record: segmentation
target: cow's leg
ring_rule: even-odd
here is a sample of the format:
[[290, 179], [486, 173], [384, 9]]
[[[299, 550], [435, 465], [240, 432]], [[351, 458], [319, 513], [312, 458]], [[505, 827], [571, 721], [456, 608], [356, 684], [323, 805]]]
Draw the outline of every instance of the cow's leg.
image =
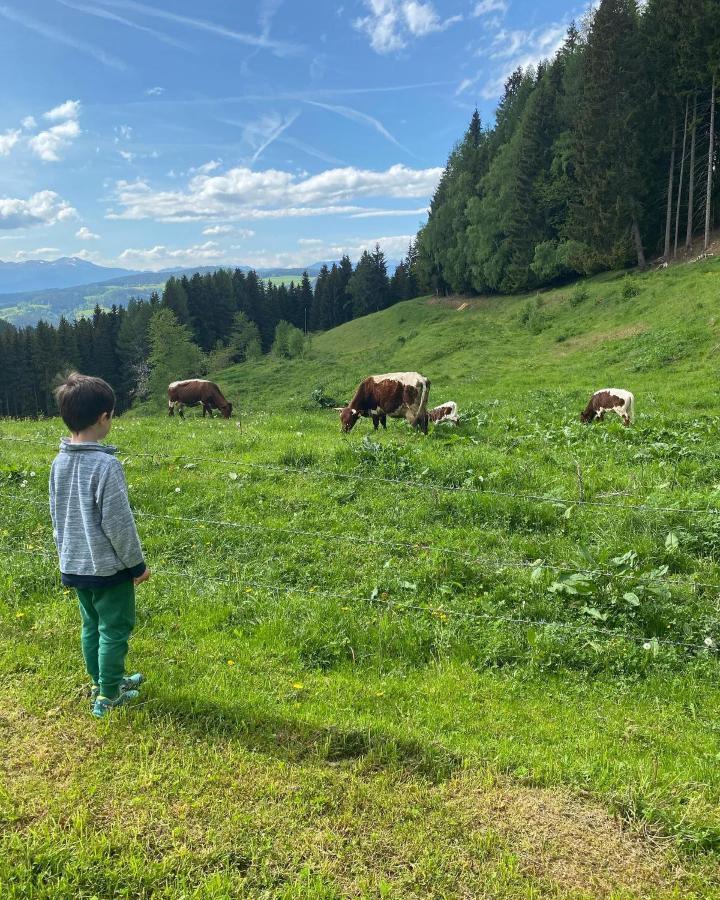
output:
[[371, 416], [374, 430], [377, 431], [378, 429], [379, 424], [380, 420], [380, 416], [376, 414], [372, 414]]
[[168, 401], [168, 416], [172, 417], [174, 414], [174, 404], [172, 401]]
[[380, 421], [384, 430], [388, 429], [387, 428], [387, 418], [385, 414], [380, 415]]
[[182, 403], [178, 403], [176, 404], [179, 416], [184, 419], [184, 404]]

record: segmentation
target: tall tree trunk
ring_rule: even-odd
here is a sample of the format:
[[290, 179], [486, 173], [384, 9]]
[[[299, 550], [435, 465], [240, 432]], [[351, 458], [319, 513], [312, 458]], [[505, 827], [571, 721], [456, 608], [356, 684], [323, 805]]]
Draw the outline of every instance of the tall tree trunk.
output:
[[710, 121], [710, 129], [707, 178], [705, 221], [704, 251], [708, 250], [710, 242], [711, 209], [712, 189], [712, 181], [714, 150], [715, 97], [716, 79], [717, 77], [713, 76], [711, 96]]
[[636, 215], [633, 212], [631, 230], [636, 250], [638, 262], [638, 267], [643, 270], [646, 266], [646, 262], [640, 229]]
[[[681, 201], [684, 171], [687, 135], [689, 99], [689, 95], [686, 99], [686, 104], [683, 135], [683, 139], [677, 201], [676, 206], [675, 235], [673, 256], [677, 257], [679, 226]], [[665, 258], [667, 259], [669, 255], [669, 236], [666, 232], [666, 245]]]
[[[668, 260], [670, 249], [673, 185], [675, 162], [676, 150], [677, 124], [673, 115], [673, 126], [672, 147], [669, 170], [667, 198], [666, 224], [665, 233], [664, 259]], [[687, 129], [687, 110], [686, 108], [685, 129]]]
[[695, 177], [696, 131], [697, 133], [697, 91], [694, 96], [692, 126], [691, 135], [691, 144], [689, 174], [688, 211], [687, 215], [686, 248], [691, 250], [694, 219], [694, 199]]

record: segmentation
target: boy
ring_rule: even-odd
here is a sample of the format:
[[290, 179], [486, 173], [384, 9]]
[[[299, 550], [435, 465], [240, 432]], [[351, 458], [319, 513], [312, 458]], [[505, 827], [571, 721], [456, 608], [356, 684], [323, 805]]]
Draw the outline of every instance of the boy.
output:
[[114, 390], [103, 379], [71, 373], [55, 393], [61, 416], [71, 433], [71, 438], [62, 438], [59, 453], [52, 464], [50, 478], [50, 509], [63, 584], [75, 588], [79, 599], [82, 622], [82, 649], [86, 668], [93, 681], [92, 695], [92, 714], [101, 719], [111, 710], [139, 696], [138, 688], [145, 678], [139, 673], [124, 678], [124, 667], [129, 638], [135, 623], [135, 586], [149, 579], [127, 494], [127, 488], [121, 464], [115, 457], [116, 447], [100, 444], [110, 431], [115, 402]]

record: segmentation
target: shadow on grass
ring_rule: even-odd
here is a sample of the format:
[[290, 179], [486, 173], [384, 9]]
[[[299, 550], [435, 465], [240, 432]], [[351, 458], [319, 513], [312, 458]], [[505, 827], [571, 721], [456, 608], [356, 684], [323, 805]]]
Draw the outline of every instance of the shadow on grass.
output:
[[248, 749], [292, 761], [317, 761], [336, 765], [361, 759], [380, 768], [403, 768], [437, 781], [447, 779], [462, 766], [462, 757], [441, 746], [402, 738], [375, 728], [355, 729], [320, 723], [272, 713], [238, 703], [231, 706], [204, 700], [158, 697], [146, 708], [146, 714], [152, 718], [159, 716], [171, 721], [174, 727], [202, 736], [226, 737], [244, 744]]

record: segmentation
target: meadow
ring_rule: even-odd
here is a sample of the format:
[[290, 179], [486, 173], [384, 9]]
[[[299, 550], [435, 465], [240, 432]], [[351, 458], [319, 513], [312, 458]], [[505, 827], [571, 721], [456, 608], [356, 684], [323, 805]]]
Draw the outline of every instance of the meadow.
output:
[[[138, 589], [138, 624], [128, 664], [149, 679], [137, 706], [98, 724], [88, 713], [74, 597], [59, 585], [47, 511], [47, 475], [62, 428], [60, 421], [0, 421], [0, 897], [720, 897], [720, 659], [720, 475], [718, 377], [720, 341], [720, 262], [709, 260], [642, 275], [609, 274], [533, 296], [463, 299], [419, 298], [314, 337], [303, 360], [260, 359], [213, 375], [241, 412], [241, 420], [170, 419], [149, 407], [124, 415], [113, 426], [153, 579]], [[331, 407], [347, 400], [359, 378], [371, 372], [417, 369], [432, 379], [431, 401], [456, 400], [462, 416], [459, 427], [438, 426], [426, 437], [393, 420], [378, 434], [363, 420], [345, 436]], [[590, 428], [577, 420], [590, 392], [604, 386], [628, 387], [636, 394], [637, 422], [626, 430], [615, 417]]]

